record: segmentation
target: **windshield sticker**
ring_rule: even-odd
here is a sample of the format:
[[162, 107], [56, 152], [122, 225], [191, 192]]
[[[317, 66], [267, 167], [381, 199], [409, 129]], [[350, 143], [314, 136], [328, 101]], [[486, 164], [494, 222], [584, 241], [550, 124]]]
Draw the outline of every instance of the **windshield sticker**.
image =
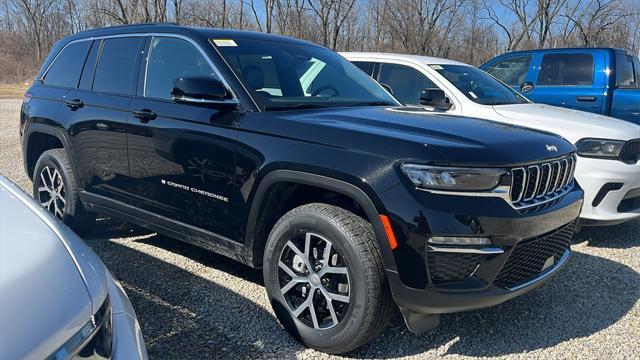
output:
[[223, 47], [236, 47], [237, 45], [235, 41], [231, 39], [212, 39], [212, 40], [216, 46]]
[[439, 65], [430, 65], [431, 68], [435, 70], [443, 70], [443, 67]]
[[475, 99], [478, 99], [478, 97], [474, 92], [470, 91], [468, 92], [470, 96], [471, 96]]

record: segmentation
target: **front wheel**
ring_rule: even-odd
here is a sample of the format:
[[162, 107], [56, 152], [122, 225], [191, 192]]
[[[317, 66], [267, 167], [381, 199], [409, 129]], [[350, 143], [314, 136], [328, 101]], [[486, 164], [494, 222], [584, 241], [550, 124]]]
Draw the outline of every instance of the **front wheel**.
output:
[[270, 301], [276, 315], [286, 330], [307, 346], [328, 353], [344, 353], [355, 349], [378, 336], [387, 325], [392, 314], [393, 305], [389, 292], [379, 247], [370, 224], [365, 220], [346, 210], [332, 205], [316, 203], [301, 206], [290, 211], [277, 222], [269, 236], [264, 255], [264, 278]]

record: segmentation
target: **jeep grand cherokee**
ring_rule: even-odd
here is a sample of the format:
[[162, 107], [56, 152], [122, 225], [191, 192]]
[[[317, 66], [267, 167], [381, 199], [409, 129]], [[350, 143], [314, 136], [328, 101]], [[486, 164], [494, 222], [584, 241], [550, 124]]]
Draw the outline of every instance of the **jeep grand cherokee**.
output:
[[538, 286], [565, 263], [570, 253], [569, 241], [582, 203], [582, 192], [572, 178], [575, 165], [574, 146], [559, 137], [478, 119], [422, 114], [419, 109], [404, 108], [378, 84], [336, 53], [311, 43], [289, 38], [249, 32], [148, 24], [86, 31], [61, 40], [54, 47], [25, 97], [20, 120], [25, 169], [33, 181], [33, 197], [81, 234], [94, 226], [95, 213], [118, 217], [263, 269], [265, 286], [274, 311], [283, 326], [306, 345], [332, 354], [349, 351], [380, 335], [397, 304], [410, 330], [421, 333], [438, 325], [440, 314], [496, 305]]

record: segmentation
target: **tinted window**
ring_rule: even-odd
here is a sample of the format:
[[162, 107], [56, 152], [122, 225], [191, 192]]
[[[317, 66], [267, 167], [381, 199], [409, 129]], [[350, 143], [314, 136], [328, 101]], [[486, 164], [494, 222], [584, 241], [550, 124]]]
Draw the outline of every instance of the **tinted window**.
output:
[[513, 57], [500, 61], [488, 68], [485, 71], [511, 86], [520, 86], [525, 82], [525, 78], [530, 66], [532, 58], [531, 56], [521, 56], [517, 57]]
[[170, 99], [174, 81], [179, 78], [193, 76], [207, 76], [219, 79], [205, 57], [193, 45], [186, 41], [181, 39], [160, 37], [154, 37], [150, 49], [147, 67], [146, 76], [145, 96], [166, 99]]
[[92, 42], [93, 43], [90, 50], [85, 63], [80, 80], [79, 88], [85, 90], [90, 90], [92, 87], [93, 79], [98, 53], [100, 47], [101, 41], [97, 40]]
[[632, 57], [625, 55], [616, 55], [616, 81], [618, 86], [625, 87], [633, 87], [637, 86], [634, 72], [633, 59]]
[[51, 66], [46, 74], [43, 84], [74, 88], [77, 86], [87, 53], [91, 44], [91, 41], [82, 41], [70, 44], [64, 48]]
[[371, 76], [373, 73], [373, 71], [374, 63], [370, 62], [357, 61], [353, 61], [351, 62], [367, 74]]
[[396, 105], [395, 100], [370, 77], [358, 70], [356, 66], [334, 52], [322, 47], [289, 42], [258, 41], [249, 39], [215, 40], [211, 43], [217, 48], [261, 108], [268, 110], [288, 110], [293, 109], [347, 106], [384, 105]]
[[392, 90], [394, 97], [404, 104], [413, 105], [420, 105], [419, 100], [421, 92], [425, 89], [429, 89], [438, 88], [435, 84], [419, 71], [408, 66], [396, 64], [382, 63], [380, 69], [379, 82], [388, 85]]
[[463, 65], [429, 65], [434, 69], [451, 83], [466, 96], [471, 100], [477, 103], [485, 105], [500, 105], [526, 103], [527, 101], [525, 98], [512, 89], [480, 69], [474, 67]]
[[593, 84], [594, 65], [592, 54], [571, 53], [573, 54], [546, 54], [543, 58], [537, 84], [540, 85], [589, 85]]
[[94, 78], [93, 89], [95, 91], [122, 94], [131, 94], [137, 56], [142, 38], [140, 37], [134, 37], [130, 38], [118, 38], [108, 39], [104, 41], [102, 50], [97, 64]]

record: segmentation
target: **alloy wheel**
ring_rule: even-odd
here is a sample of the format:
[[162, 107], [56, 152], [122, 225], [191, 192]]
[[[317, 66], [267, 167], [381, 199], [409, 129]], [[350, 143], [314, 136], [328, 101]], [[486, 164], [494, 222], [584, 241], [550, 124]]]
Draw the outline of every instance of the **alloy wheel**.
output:
[[281, 293], [287, 303], [289, 312], [296, 318], [313, 329], [322, 330], [334, 327], [344, 318], [348, 310], [350, 301], [350, 286], [348, 268], [343, 258], [329, 240], [315, 233], [307, 232], [288, 241], [280, 254], [278, 266], [278, 276]]
[[60, 173], [55, 167], [49, 166], [45, 166], [41, 171], [39, 175], [40, 177], [40, 183], [38, 189], [38, 199], [42, 206], [46, 208], [55, 216], [61, 220], [64, 216], [64, 211], [66, 204], [64, 182]]

